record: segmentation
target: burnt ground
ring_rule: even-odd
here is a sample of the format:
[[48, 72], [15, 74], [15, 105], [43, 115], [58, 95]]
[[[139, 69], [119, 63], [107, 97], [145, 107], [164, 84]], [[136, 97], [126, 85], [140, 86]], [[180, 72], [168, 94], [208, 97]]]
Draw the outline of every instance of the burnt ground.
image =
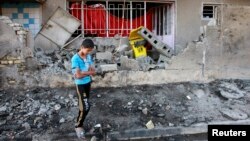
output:
[[[155, 127], [185, 126], [185, 127], [200, 123], [206, 123], [214, 121], [219, 121], [248, 119], [250, 112], [249, 105], [250, 107], [250, 80], [216, 80], [206, 84], [189, 82], [183, 83], [175, 83], [160, 85], [150, 85], [132, 86], [117, 88], [92, 88], [90, 99], [92, 107], [85, 124], [84, 128], [88, 131], [97, 124], [101, 124], [103, 131], [107, 132], [128, 130], [146, 128], [146, 124], [150, 119], [154, 123]], [[0, 90], [0, 140], [57, 140], [63, 139], [55, 137], [55, 135], [65, 135], [74, 132], [74, 122], [78, 112], [77, 105], [77, 98], [74, 88], [34, 88], [25, 90], [15, 89]], [[224, 109], [231, 110], [231, 114], [223, 113]], [[231, 93], [235, 97], [229, 97]], [[226, 91], [228, 95], [223, 95]]]

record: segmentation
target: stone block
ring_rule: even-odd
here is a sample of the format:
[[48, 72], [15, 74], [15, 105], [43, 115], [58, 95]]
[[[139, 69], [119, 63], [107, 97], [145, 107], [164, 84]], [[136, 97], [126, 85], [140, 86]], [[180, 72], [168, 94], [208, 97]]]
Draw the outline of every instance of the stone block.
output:
[[17, 27], [22, 27], [22, 25], [18, 23], [14, 23], [14, 26]]
[[20, 60], [16, 60], [15, 59], [14, 64], [19, 64], [23, 62]]
[[132, 70], [136, 71], [140, 70], [139, 62], [138, 61], [134, 59], [130, 59], [126, 56], [121, 56], [120, 58], [120, 62], [122, 69]]
[[17, 31], [17, 34], [20, 35], [26, 35], [27, 33], [27, 31], [23, 30]]
[[153, 129], [154, 127], [154, 125], [151, 119], [146, 125], [147, 129]]
[[12, 60], [7, 62], [9, 63], [8, 64], [12, 65], [13, 63], [14, 65], [14, 61]]
[[112, 53], [110, 52], [105, 51], [107, 52], [97, 52], [96, 55], [96, 59], [99, 60], [107, 60], [111, 61], [112, 59]]
[[100, 65], [100, 68], [102, 72], [106, 72], [115, 71], [119, 70], [117, 68], [117, 64], [103, 64], [105, 65]]
[[9, 23], [8, 25], [12, 27], [16, 26], [15, 25], [14, 23]]
[[[13, 31], [14, 30], [18, 32], [19, 31], [23, 28], [21, 27], [13, 27]], [[18, 34], [19, 33], [17, 33], [17, 34]]]
[[166, 44], [161, 41], [162, 40], [157, 39], [156, 35], [155, 35], [150, 31], [146, 28], [142, 28], [139, 32], [138, 30], [138, 34], [142, 36], [145, 39], [160, 53], [168, 57], [171, 57], [173, 54], [173, 50]]
[[17, 60], [17, 58], [16, 57], [8, 56], [5, 58], [8, 60]]
[[8, 61], [4, 60], [3, 61], [2, 59], [1, 64], [6, 65], [8, 64]]

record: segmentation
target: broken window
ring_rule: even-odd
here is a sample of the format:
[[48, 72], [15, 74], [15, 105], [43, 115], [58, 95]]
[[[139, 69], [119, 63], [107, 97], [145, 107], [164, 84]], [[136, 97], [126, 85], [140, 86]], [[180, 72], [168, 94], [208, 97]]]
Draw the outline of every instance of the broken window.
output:
[[212, 5], [204, 4], [203, 7], [203, 19], [216, 19], [217, 17], [217, 12], [218, 6], [216, 5]]

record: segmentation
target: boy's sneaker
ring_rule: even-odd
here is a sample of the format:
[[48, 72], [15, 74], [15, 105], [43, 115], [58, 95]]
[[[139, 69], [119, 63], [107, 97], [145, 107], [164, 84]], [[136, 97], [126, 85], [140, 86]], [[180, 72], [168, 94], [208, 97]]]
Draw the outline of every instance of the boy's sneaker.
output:
[[76, 134], [79, 139], [83, 139], [86, 140], [85, 135], [84, 129], [81, 127], [77, 127], [79, 128], [75, 128]]

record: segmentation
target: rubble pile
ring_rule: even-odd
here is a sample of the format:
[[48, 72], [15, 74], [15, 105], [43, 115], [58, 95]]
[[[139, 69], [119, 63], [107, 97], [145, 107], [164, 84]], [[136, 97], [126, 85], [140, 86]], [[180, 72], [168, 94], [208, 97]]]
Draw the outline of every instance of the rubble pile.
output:
[[[42, 133], [52, 127], [55, 127], [65, 122], [69, 122], [73, 121], [74, 117], [69, 114], [65, 114], [65, 110], [72, 108], [77, 107], [77, 98], [70, 94], [62, 96], [55, 90], [44, 89], [34, 88], [35, 89], [20, 91], [12, 91], [14, 90], [7, 91], [1, 90], [0, 95], [1, 99], [0, 118], [1, 120], [0, 125], [1, 135], [9, 135], [12, 131], [16, 138], [18, 138], [21, 136], [25, 136], [31, 139], [34, 134], [34, 129], [36, 133]], [[11, 138], [10, 136], [7, 138]], [[10, 95], [12, 96], [5, 96]]]
[[[103, 45], [97, 45], [92, 53], [91, 52], [94, 61], [96, 70], [100, 73], [110, 72], [120, 70], [144, 71], [148, 71], [154, 69], [164, 69], [167, 65], [170, 58], [164, 55], [160, 55], [160, 54], [157, 50], [153, 49], [152, 50], [148, 50], [148, 55], [145, 57], [134, 58], [134, 53], [129, 43], [126, 44], [123, 44], [119, 46], [111, 45], [107, 46]], [[68, 64], [70, 63], [70, 59], [77, 51], [77, 49], [73, 48], [75, 49], [64, 49], [57, 53], [56, 52], [56, 57], [58, 61], [63, 63], [64, 66], [69, 66]], [[46, 62], [50, 62], [52, 61], [48, 61]], [[44, 57], [47, 59], [49, 58]]]
[[[132, 129], [148, 129], [164, 127], [183, 126], [188, 127], [197, 124], [212, 122], [213, 121], [244, 120], [248, 119], [250, 112], [248, 107], [250, 103], [250, 82], [242, 80], [217, 80], [207, 84], [195, 83], [182, 83], [159, 85], [146, 85], [117, 88], [96, 88], [91, 91], [90, 96], [91, 109], [89, 114], [86, 119], [86, 123], [84, 127], [88, 132], [95, 126], [100, 126], [104, 132], [122, 131]], [[74, 124], [78, 109], [77, 96], [74, 88], [63, 88], [59, 89], [43, 88], [33, 88], [31, 89], [20, 89], [0, 90], [0, 140], [10, 139], [51, 140], [61, 135], [74, 134]], [[223, 89], [232, 94], [236, 92], [230, 90], [239, 90], [245, 93], [243, 97], [236, 99], [235, 98], [229, 99], [222, 97], [220, 92]], [[235, 88], [226, 88], [225, 85], [231, 85]]]

